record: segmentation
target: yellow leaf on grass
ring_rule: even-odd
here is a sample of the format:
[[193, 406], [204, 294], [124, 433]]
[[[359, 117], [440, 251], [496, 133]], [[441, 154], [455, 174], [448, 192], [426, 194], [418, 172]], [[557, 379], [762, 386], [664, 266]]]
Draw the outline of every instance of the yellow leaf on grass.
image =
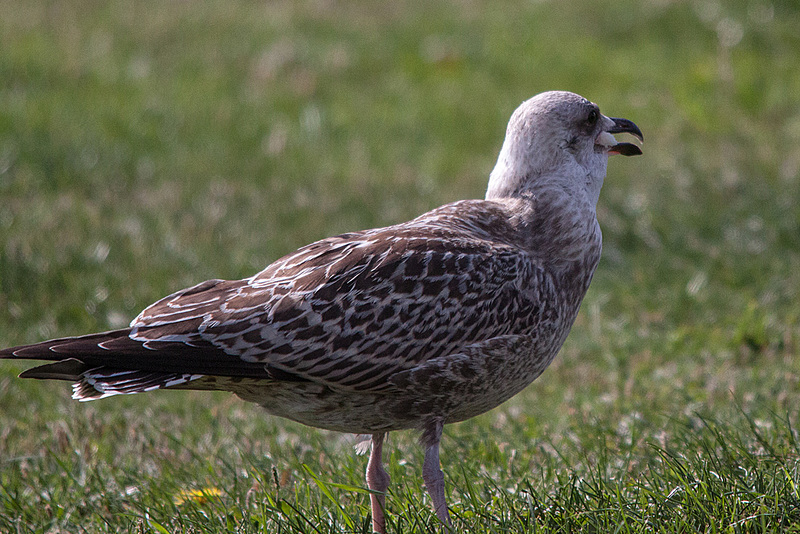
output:
[[181, 505], [191, 501], [200, 504], [205, 504], [215, 498], [219, 498], [223, 493], [217, 488], [212, 487], [208, 488], [204, 488], [195, 490], [181, 490], [175, 498], [175, 505]]

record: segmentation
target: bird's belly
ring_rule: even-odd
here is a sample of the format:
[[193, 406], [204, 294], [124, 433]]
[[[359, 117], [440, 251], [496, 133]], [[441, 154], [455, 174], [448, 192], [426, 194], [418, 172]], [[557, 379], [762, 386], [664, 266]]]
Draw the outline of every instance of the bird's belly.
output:
[[240, 385], [230, 389], [243, 400], [259, 404], [271, 414], [282, 417], [314, 427], [349, 433], [366, 434], [412, 428], [419, 425], [413, 416], [401, 417], [387, 405], [392, 404], [390, 395], [378, 393], [334, 390], [321, 384], [307, 383], [266, 381], [262, 380]]

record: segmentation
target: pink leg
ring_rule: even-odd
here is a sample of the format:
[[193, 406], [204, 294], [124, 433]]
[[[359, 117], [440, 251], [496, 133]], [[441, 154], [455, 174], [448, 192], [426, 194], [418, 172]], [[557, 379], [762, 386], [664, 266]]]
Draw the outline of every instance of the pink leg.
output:
[[371, 450], [366, 472], [366, 479], [368, 488], [374, 492], [380, 493], [370, 493], [373, 531], [380, 534], [385, 534], [385, 494], [390, 482], [390, 477], [383, 467], [382, 458], [382, 448], [386, 433], [372, 434], [371, 446]]
[[443, 472], [440, 468], [439, 447], [443, 426], [441, 422], [437, 422], [427, 429], [423, 436], [423, 443], [426, 447], [425, 457], [423, 467], [423, 478], [428, 492], [432, 500], [433, 509], [441, 522], [452, 532], [452, 527], [445, 497]]

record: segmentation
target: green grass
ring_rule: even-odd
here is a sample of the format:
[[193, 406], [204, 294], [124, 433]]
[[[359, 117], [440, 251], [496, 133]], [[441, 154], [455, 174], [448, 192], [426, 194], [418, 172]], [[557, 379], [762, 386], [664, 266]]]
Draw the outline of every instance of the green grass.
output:
[[[605, 114], [633, 119], [645, 133], [644, 157], [612, 159], [598, 213], [604, 233], [604, 256], [573, 332], [557, 361], [531, 388], [495, 411], [446, 429], [441, 454], [455, 526], [465, 532], [800, 532], [800, 361], [800, 11], [793, 2], [616, 1], [548, 2], [161, 2], [0, 0], [0, 346], [123, 326], [155, 298], [210, 277], [247, 277], [284, 253], [326, 235], [402, 221], [450, 200], [481, 197], [509, 116], [519, 101], [545, 89], [571, 89], [599, 103]], [[228, 395], [167, 392], [79, 404], [70, 400], [68, 386], [15, 379], [23, 364], [0, 363], [0, 532], [368, 532], [370, 512], [362, 475], [367, 459], [352, 454], [352, 437], [318, 431], [268, 416]], [[393, 532], [429, 532], [436, 524], [421, 483], [422, 454], [411, 432], [389, 436], [389, 526]], [[189, 491], [207, 491], [208, 497], [185, 497]]]

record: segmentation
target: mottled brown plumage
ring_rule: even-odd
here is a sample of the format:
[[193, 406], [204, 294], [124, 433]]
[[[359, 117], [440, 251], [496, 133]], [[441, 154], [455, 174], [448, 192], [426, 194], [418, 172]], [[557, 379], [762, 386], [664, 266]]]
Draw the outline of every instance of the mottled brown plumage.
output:
[[[638, 146], [616, 142], [611, 134], [626, 131], [641, 138], [641, 133], [631, 121], [602, 117], [595, 105], [572, 93], [550, 92], [527, 100], [512, 116], [503, 148], [490, 180], [486, 200], [467, 200], [445, 205], [408, 222], [388, 227], [345, 234], [313, 243], [283, 257], [253, 277], [238, 281], [210, 280], [171, 295], [146, 308], [127, 329], [51, 341], [0, 351], [0, 356], [54, 361], [24, 372], [21, 377], [74, 380], [74, 397], [83, 400], [164, 388], [225, 390], [264, 407], [268, 412], [317, 427], [374, 436], [367, 474], [369, 488], [384, 493], [389, 481], [380, 459], [385, 432], [410, 428], [421, 429], [427, 451], [423, 474], [438, 517], [449, 525], [437, 449], [443, 425], [484, 413], [519, 392], [543, 372], [561, 347], [573, 323], [600, 256], [601, 236], [595, 211], [609, 153], [639, 154]], [[373, 528], [384, 532], [383, 495], [372, 494]]]

